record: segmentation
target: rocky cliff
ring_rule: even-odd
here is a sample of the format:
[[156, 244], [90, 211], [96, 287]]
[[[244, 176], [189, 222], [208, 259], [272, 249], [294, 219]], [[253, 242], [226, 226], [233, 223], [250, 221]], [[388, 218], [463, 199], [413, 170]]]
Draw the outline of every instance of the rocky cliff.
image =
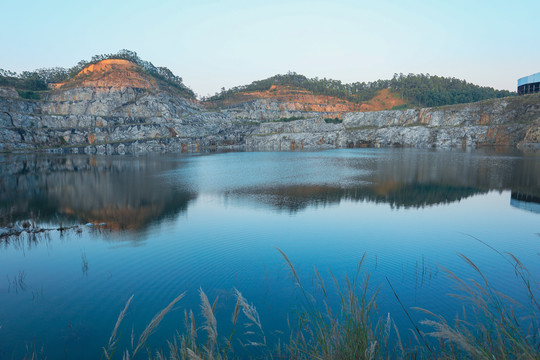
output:
[[[0, 87], [0, 152], [41, 150], [95, 153], [115, 153], [193, 151], [206, 147], [243, 147], [249, 149], [293, 150], [343, 147], [392, 146], [435, 147], [473, 147], [487, 145], [500, 145], [538, 148], [540, 144], [540, 94], [437, 108], [366, 112], [355, 104], [336, 102], [300, 93], [291, 101], [291, 89], [275, 89], [277, 96], [267, 97], [262, 93], [248, 96], [235, 103], [208, 106], [184, 97], [159, 80], [152, 77], [127, 60], [104, 60], [86, 68], [70, 81], [53, 86], [51, 90], [42, 94], [40, 100], [23, 100], [14, 89]], [[327, 123], [328, 118], [342, 118], [342, 123]]]
[[232, 120], [218, 111], [208, 112], [195, 101], [184, 98], [162, 84], [133, 68], [134, 64], [124, 60], [117, 60], [112, 64], [106, 60], [96, 66], [92, 65], [70, 82], [56, 85], [38, 101], [21, 99], [15, 91], [5, 88], [0, 91], [0, 151], [11, 151], [64, 149], [71, 152], [104, 153], [119, 153], [149, 151], [178, 151], [213, 145], [240, 144], [245, 131], [242, 126], [233, 126]]
[[321, 117], [317, 117], [286, 123], [273, 122], [260, 124], [256, 132], [246, 139], [247, 147], [285, 150], [342, 147], [377, 147], [386, 146], [439, 147], [515, 146], [525, 148], [538, 148], [540, 144], [540, 95], [534, 96], [508, 98], [461, 105], [456, 105], [437, 108], [371, 112], [350, 112], [345, 115], [341, 124], [328, 124]]

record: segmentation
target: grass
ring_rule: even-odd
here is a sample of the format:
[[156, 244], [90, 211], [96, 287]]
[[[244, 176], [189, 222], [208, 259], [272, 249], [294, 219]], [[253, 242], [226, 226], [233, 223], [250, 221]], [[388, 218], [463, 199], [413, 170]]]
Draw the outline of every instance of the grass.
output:
[[243, 125], [254, 126], [260, 125], [260, 122], [255, 121], [243, 120], [244, 121], [240, 121], [234, 122], [234, 123], [241, 126]]
[[412, 105], [404, 103], [406, 104], [397, 105], [391, 108], [390, 110], [405, 110], [411, 108], [411, 106]]
[[[333, 275], [335, 291], [339, 295], [340, 305], [336, 312], [329, 306], [328, 291], [318, 271], [314, 270], [320, 287], [324, 295], [322, 303], [317, 304], [314, 296], [305, 290], [291, 261], [280, 251], [304, 297], [304, 303], [299, 318], [301, 326], [291, 341], [289, 351], [290, 358], [301, 359], [392, 359], [396, 358], [457, 359], [540, 359], [540, 305], [537, 298], [540, 287], [523, 264], [511, 253], [504, 254], [491, 247], [512, 267], [527, 296], [528, 303], [520, 304], [512, 297], [495, 289], [474, 262], [464, 255], [459, 255], [477, 274], [479, 279], [463, 280], [448, 269], [442, 268], [457, 287], [458, 292], [450, 295], [462, 301], [464, 308], [462, 318], [456, 317], [452, 322], [426, 309], [412, 308], [427, 315], [427, 319], [415, 324], [390, 283], [391, 288], [411, 323], [417, 346], [406, 348], [402, 344], [400, 332], [388, 313], [386, 319], [377, 314], [375, 300], [379, 289], [370, 293], [368, 285], [369, 274], [359, 283], [358, 279], [364, 258], [360, 261], [354, 279], [345, 278], [346, 287], [341, 287]], [[516, 316], [517, 308], [524, 317]], [[428, 338], [439, 340], [434, 342]]]
[[[540, 287], [524, 265], [513, 254], [503, 253], [485, 244], [498, 253], [513, 270], [527, 296], [527, 304], [519, 304], [514, 298], [497, 290], [472, 260], [461, 254], [461, 258], [476, 274], [477, 279], [462, 279], [448, 269], [442, 268], [456, 286], [456, 293], [449, 295], [459, 299], [463, 305], [463, 315], [450, 320], [423, 308], [406, 308], [388, 280], [388, 284], [411, 323], [410, 329], [399, 329], [390, 315], [379, 315], [376, 300], [381, 286], [372, 287], [369, 274], [363, 270], [365, 254], [359, 262], [354, 276], [345, 278], [341, 284], [331, 272], [331, 284], [326, 284], [318, 270], [314, 268], [316, 292], [310, 292], [303, 284], [294, 264], [282, 250], [278, 249], [301, 296], [296, 315], [289, 323], [288, 340], [273, 347], [268, 344], [266, 334], [255, 306], [249, 303], [238, 290], [234, 289], [236, 301], [231, 317], [232, 326], [226, 335], [221, 334], [222, 325], [218, 325], [215, 313], [219, 299], [210, 300], [202, 289], [199, 290], [200, 305], [199, 316], [191, 310], [184, 310], [184, 330], [167, 342], [167, 349], [149, 349], [147, 341], [163, 319], [186, 294], [181, 294], [155, 315], [137, 339], [132, 332], [130, 348], [119, 350], [120, 329], [133, 298], [129, 298], [119, 315], [108, 341], [102, 349], [104, 359], [164, 359], [181, 360], [191, 359], [218, 360], [247, 358], [256, 359], [493, 359], [540, 359], [540, 307], [537, 297]], [[413, 342], [404, 347], [401, 335], [403, 331], [412, 333]], [[427, 316], [416, 324], [409, 315], [410, 310]], [[26, 358], [33, 359], [41, 358], [33, 346]], [[337, 295], [337, 307], [332, 305]]]
[[18, 93], [21, 98], [31, 100], [40, 100], [40, 92], [36, 91], [26, 90], [17, 90]]
[[[462, 254], [459, 256], [478, 274], [479, 280], [471, 279], [465, 280], [460, 278], [450, 270], [442, 268], [458, 287], [458, 292], [450, 295], [463, 301], [464, 305], [464, 311], [462, 317], [456, 317], [452, 326], [444, 318], [424, 309], [419, 309], [432, 317], [421, 323], [432, 330], [427, 335], [442, 340], [440, 351], [447, 358], [452, 358], [453, 354], [464, 355], [474, 359], [540, 359], [540, 328], [539, 324], [540, 306], [536, 297], [539, 289], [539, 283], [533, 280], [526, 267], [513, 255], [509, 253], [503, 254], [499, 253], [514, 269], [516, 277], [520, 282], [527, 295], [528, 303], [524, 304], [519, 303], [512, 297], [493, 288], [489, 281], [481, 271], [469, 258]], [[515, 309], [526, 315], [524, 318], [516, 316]], [[465, 308], [469, 308], [469, 313], [465, 312]]]
[[342, 289], [333, 274], [334, 285], [338, 295], [340, 304], [339, 311], [334, 311], [330, 305], [328, 289], [318, 271], [314, 268], [319, 287], [325, 296], [321, 307], [313, 295], [306, 291], [294, 266], [285, 253], [278, 249], [289, 268], [298, 287], [303, 296], [304, 302], [298, 315], [299, 327], [292, 332], [291, 340], [288, 346], [289, 358], [300, 359], [373, 359], [378, 353], [380, 348], [377, 344], [378, 334], [382, 328], [379, 323], [374, 327], [372, 314], [374, 310], [375, 300], [378, 290], [368, 296], [369, 275], [365, 277], [360, 288], [358, 289], [360, 271], [365, 258], [365, 254], [358, 265], [356, 273], [352, 279], [346, 278], [346, 287]]
[[304, 117], [296, 116], [293, 116], [289, 117], [282, 117], [271, 121], [274, 122], [289, 122], [298, 120], [302, 120], [306, 119]]
[[[134, 359], [138, 353], [145, 352], [148, 358], [177, 360], [184, 359], [224, 359], [235, 358], [233, 341], [245, 341], [240, 343], [243, 348], [254, 348], [266, 350], [267, 346], [266, 337], [256, 308], [245, 299], [239, 291], [235, 289], [236, 304], [232, 316], [232, 329], [228, 336], [224, 337], [219, 336], [217, 321], [215, 314], [215, 310], [218, 298], [211, 302], [204, 291], [200, 288], [199, 295], [201, 303], [200, 310], [202, 324], [198, 327], [196, 317], [192, 310], [185, 310], [184, 315], [185, 332], [177, 334], [173, 339], [168, 341], [168, 351], [160, 350], [153, 352], [146, 345], [147, 340], [159, 325], [163, 318], [172, 310], [174, 305], [184, 297], [186, 293], [183, 293], [172, 301], [151, 320], [139, 337], [135, 346], [134, 341], [134, 334], [131, 338], [131, 349], [125, 349], [120, 352], [122, 360]], [[103, 348], [103, 358], [110, 360], [114, 359], [118, 349], [119, 338], [118, 333], [127, 311], [133, 299], [132, 295], [126, 303], [116, 322], [108, 342]], [[235, 338], [238, 331], [240, 315], [244, 317], [242, 340]]]

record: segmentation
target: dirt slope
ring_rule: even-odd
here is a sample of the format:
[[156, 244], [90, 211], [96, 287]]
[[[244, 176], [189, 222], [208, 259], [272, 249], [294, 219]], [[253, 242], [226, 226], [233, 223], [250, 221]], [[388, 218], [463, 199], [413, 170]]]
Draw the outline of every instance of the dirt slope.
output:
[[293, 104], [296, 109], [300, 111], [310, 111], [330, 113], [342, 113], [354, 111], [372, 111], [387, 110], [391, 109], [395, 106], [404, 104], [405, 102], [394, 94], [388, 89], [380, 90], [374, 98], [364, 103], [357, 103], [349, 101], [332, 96], [320, 95], [316, 95], [307, 90], [290, 86], [277, 85], [273, 85], [270, 89], [262, 91], [240, 92], [219, 102], [218, 106], [229, 106], [259, 99], [270, 99], [284, 103]]
[[89, 65], [82, 70], [73, 78], [63, 83], [54, 84], [52, 87], [56, 89], [64, 89], [74, 87], [92, 87], [101, 88], [120, 87], [142, 88], [146, 89], [156, 87], [156, 82], [153, 78], [146, 74], [135, 64], [127, 60], [117, 59], [107, 59], [94, 64]]

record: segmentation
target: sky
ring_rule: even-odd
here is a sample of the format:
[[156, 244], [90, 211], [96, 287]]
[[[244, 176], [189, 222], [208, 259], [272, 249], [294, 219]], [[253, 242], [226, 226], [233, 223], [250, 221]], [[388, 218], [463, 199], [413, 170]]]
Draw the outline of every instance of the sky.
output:
[[250, 0], [194, 0], [188, 1], [96, 0], [89, 2], [74, 0], [0, 0], [2, 17], [0, 24], [0, 68], [18, 72], [50, 67], [70, 67], [97, 54], [114, 53], [122, 49], [134, 50], [143, 59], [170, 69], [200, 96], [212, 95], [223, 87], [228, 88], [292, 71], [311, 77], [336, 79], [346, 83], [391, 78], [394, 73], [420, 73], [459, 78], [479, 85], [515, 91], [518, 78], [540, 72], [540, 0], [499, 1], [495, 0], [399, 0], [337, 0], [333, 1], [303, 0]]

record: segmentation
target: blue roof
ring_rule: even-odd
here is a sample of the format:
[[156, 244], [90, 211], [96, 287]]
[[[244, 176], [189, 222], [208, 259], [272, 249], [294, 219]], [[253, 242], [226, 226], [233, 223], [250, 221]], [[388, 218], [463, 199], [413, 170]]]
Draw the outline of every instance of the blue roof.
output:
[[518, 79], [518, 87], [526, 84], [540, 82], [540, 72], [532, 75], [531, 75]]

